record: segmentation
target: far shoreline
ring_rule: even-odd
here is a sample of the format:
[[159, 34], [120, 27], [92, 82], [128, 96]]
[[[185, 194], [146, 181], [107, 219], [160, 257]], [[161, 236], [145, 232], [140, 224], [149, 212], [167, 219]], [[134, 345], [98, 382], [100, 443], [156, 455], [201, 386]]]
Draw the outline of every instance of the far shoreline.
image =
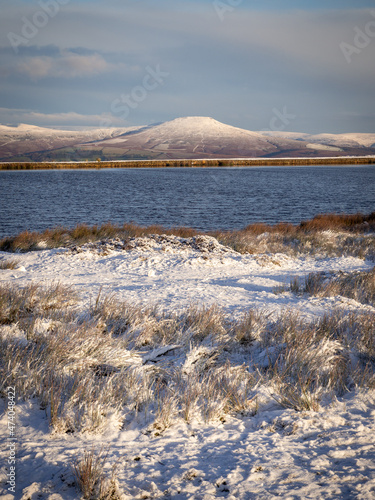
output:
[[4, 162], [0, 163], [0, 170], [33, 170], [46, 169], [50, 170], [67, 169], [88, 169], [121, 168], [192, 168], [237, 167], [246, 166], [250, 167], [267, 166], [298, 166], [321, 165], [375, 165], [375, 156], [357, 156], [355, 157], [331, 157], [305, 158], [301, 157], [295, 158], [258, 158], [192, 159], [134, 160], [116, 160], [84, 161], [58, 161], [54, 162], [50, 161], [38, 162]]

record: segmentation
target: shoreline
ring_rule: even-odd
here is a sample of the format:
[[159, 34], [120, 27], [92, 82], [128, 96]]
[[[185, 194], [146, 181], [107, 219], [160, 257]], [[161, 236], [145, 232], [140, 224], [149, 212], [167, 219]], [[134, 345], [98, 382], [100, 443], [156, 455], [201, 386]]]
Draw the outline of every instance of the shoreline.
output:
[[146, 160], [121, 160], [99, 161], [82, 161], [72, 162], [68, 161], [50, 162], [6, 162], [0, 163], [0, 170], [19, 170], [58, 169], [93, 169], [116, 168], [193, 168], [231, 167], [248, 166], [248, 167], [269, 166], [293, 166], [326, 165], [375, 165], [375, 156], [364, 156], [362, 157], [330, 157], [308, 158], [245, 158], [223, 159], [196, 159]]
[[[51, 227], [41, 231], [31, 230], [26, 230], [14, 235], [8, 235], [0, 236], [0, 251], [15, 252], [21, 252], [75, 245], [114, 238], [119, 238], [125, 240], [132, 238], [153, 235], [172, 235], [184, 238], [196, 237], [200, 235], [212, 236], [221, 240], [226, 246], [230, 246], [237, 251], [246, 253], [245, 236], [255, 238], [254, 245], [257, 240], [258, 236], [265, 233], [269, 236], [279, 234], [283, 242], [283, 246], [288, 247], [287, 239], [294, 249], [297, 237], [302, 235], [306, 244], [306, 234], [314, 234], [328, 230], [340, 232], [345, 232], [349, 235], [355, 231], [362, 233], [375, 232], [375, 212], [367, 214], [337, 214], [333, 213], [319, 214], [310, 219], [302, 220], [296, 224], [281, 222], [273, 224], [267, 224], [263, 222], [251, 223], [239, 229], [226, 230], [219, 228], [206, 231], [184, 226], [167, 227], [160, 225], [153, 225], [145, 226], [126, 222], [121, 225], [109, 222], [98, 225], [89, 225], [82, 223], [70, 228], [62, 226]], [[254, 248], [246, 248], [253, 253]]]

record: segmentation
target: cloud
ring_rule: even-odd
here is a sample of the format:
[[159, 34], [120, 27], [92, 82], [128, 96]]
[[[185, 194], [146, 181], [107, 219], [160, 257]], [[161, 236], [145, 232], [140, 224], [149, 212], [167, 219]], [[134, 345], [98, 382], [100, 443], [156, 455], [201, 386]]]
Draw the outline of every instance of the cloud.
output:
[[17, 125], [21, 123], [50, 127], [66, 126], [87, 127], [94, 127], [99, 128], [101, 123], [111, 123], [111, 126], [116, 127], [122, 127], [126, 126], [123, 120], [107, 113], [88, 115], [80, 114], [75, 112], [57, 113], [42, 113], [34, 110], [22, 109], [0, 108], [0, 114], [2, 117], [2, 122], [11, 125]]
[[[355, 52], [349, 65], [340, 47], [342, 43], [354, 44], [357, 28], [362, 29], [375, 20], [370, 9], [360, 9], [369, 0], [359, 0], [353, 9], [349, 0], [331, 0], [321, 9], [323, 1], [271, 0], [267, 2], [247, 1], [227, 12], [221, 23], [211, 0], [197, 1], [108, 0], [105, 4], [97, 0], [68, 2], [16, 56], [6, 37], [8, 30], [19, 33], [22, 27], [22, 15], [32, 19], [37, 5], [15, 0], [2, 11], [0, 27], [4, 35], [0, 41], [0, 72], [3, 80], [0, 95], [0, 107], [28, 107], [47, 114], [73, 110], [80, 114], [110, 112], [112, 102], [141, 84], [146, 68], [158, 66], [170, 75], [164, 86], [160, 86], [132, 111], [129, 118], [132, 124], [143, 124], [193, 113], [212, 116], [227, 123], [253, 129], [267, 128], [274, 107], [281, 109], [285, 106], [299, 117], [292, 125], [307, 131], [345, 129], [367, 130], [375, 125], [371, 118], [361, 120], [365, 113], [375, 113], [375, 103], [373, 96], [375, 35], [365, 47]], [[351, 123], [340, 118], [342, 112], [360, 114]]]
[[55, 58], [48, 56], [33, 57], [27, 58], [16, 65], [16, 69], [19, 73], [27, 75], [34, 81], [44, 78], [74, 78], [89, 77], [103, 73], [114, 69], [113, 65], [107, 63], [103, 57], [98, 54], [86, 55], [82, 55], [67, 51], [63, 51], [59, 57]]

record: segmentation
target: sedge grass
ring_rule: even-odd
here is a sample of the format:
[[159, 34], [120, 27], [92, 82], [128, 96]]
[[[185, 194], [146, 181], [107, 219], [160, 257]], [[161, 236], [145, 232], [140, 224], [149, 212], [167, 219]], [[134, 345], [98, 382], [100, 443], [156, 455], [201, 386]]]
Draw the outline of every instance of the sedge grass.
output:
[[258, 411], [264, 397], [257, 389], [261, 386], [268, 386], [274, 399], [282, 406], [300, 411], [309, 410], [318, 411], [323, 397], [336, 397], [359, 386], [372, 388], [375, 379], [374, 314], [370, 312], [350, 313], [336, 311], [311, 322], [303, 321], [299, 316], [288, 311], [276, 318], [263, 311], [248, 311], [239, 319], [229, 318], [218, 306], [204, 307], [193, 306], [177, 314], [115, 301], [115, 297], [101, 297], [83, 314], [76, 306], [77, 297], [69, 290], [53, 283], [49, 288], [35, 284], [24, 289], [3, 285], [0, 289], [0, 394], [5, 395], [7, 386], [15, 386], [20, 399], [37, 397], [49, 416], [51, 428], [54, 432], [100, 432], [114, 418], [120, 426], [138, 419], [155, 434], [161, 434], [177, 420], [206, 422], [223, 420], [229, 415], [250, 416]]

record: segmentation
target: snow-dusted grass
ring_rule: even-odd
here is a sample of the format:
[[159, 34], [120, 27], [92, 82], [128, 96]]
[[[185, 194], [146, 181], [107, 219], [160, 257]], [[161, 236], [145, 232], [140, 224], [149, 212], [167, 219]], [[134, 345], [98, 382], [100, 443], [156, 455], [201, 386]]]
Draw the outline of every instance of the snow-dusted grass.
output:
[[206, 423], [225, 419], [227, 415], [250, 415], [259, 410], [261, 396], [257, 391], [258, 387], [267, 385], [270, 394], [280, 405], [300, 411], [317, 410], [323, 398], [330, 399], [354, 388], [359, 382], [366, 387], [375, 386], [373, 314], [336, 313], [312, 322], [303, 321], [297, 314], [284, 314], [274, 320], [258, 311], [249, 311], [238, 319], [233, 319], [217, 306], [205, 307], [193, 306], [179, 313], [158, 312], [157, 308], [145, 308], [117, 302], [114, 297], [99, 297], [94, 305], [84, 312], [72, 308], [72, 292], [58, 285], [45, 288], [35, 285], [23, 289], [2, 286], [0, 290], [1, 317], [1, 391], [4, 396], [7, 386], [14, 386], [20, 398], [37, 397], [49, 415], [51, 428], [56, 432], [74, 432], [100, 430], [114, 414], [120, 425], [136, 420], [141, 413], [147, 430], [157, 436], [180, 418], [188, 422], [194, 419]]
[[[169, 497], [176, 498], [291, 498], [372, 498], [375, 490], [375, 410], [375, 328], [372, 261], [351, 257], [317, 258], [317, 254], [294, 257], [281, 254], [239, 254], [210, 237], [195, 235], [156, 235], [107, 239], [59, 250], [48, 250], [19, 254], [17, 268], [3, 270], [0, 277], [0, 407], [5, 407], [8, 387], [15, 387], [17, 398], [19, 497], [58, 495], [65, 499], [84, 497], [121, 499]], [[6, 433], [6, 412], [0, 416], [1, 429]], [[371, 232], [357, 237], [368, 243]], [[0, 494], [6, 494], [5, 481], [0, 484]], [[322, 232], [321, 237], [331, 238], [331, 232]], [[7, 469], [0, 470], [4, 480]]]
[[16, 259], [8, 258], [4, 258], [0, 260], [0, 270], [5, 270], [9, 269], [11, 270], [16, 269], [19, 264], [19, 261]]
[[94, 499], [103, 500], [120, 500], [121, 496], [116, 479], [116, 463], [112, 468], [111, 476], [107, 477], [104, 471], [105, 465], [107, 461], [109, 450], [104, 451], [103, 447], [98, 450], [93, 448], [84, 450], [83, 456], [75, 460], [71, 466], [78, 487], [82, 493], [84, 499], [90, 500]]
[[[302, 222], [298, 225], [280, 223], [272, 226], [264, 224], [252, 224], [242, 230], [234, 231], [214, 231], [206, 234], [216, 237], [219, 242], [242, 254], [277, 253], [284, 253], [294, 256], [304, 254], [333, 256], [338, 255], [345, 255], [366, 258], [375, 258], [375, 235], [369, 231], [375, 231], [375, 212], [368, 215], [359, 214], [351, 215], [324, 214], [316, 216], [311, 220]], [[109, 223], [98, 226], [89, 226], [81, 223], [72, 229], [57, 227], [40, 233], [26, 231], [16, 236], [3, 238], [0, 242], [0, 250], [15, 252], [21, 252], [66, 246], [75, 246], [111, 238], [121, 239], [125, 245], [132, 239], [150, 235], [172, 235], [184, 238], [190, 238], [199, 235], [195, 229], [182, 227], [169, 229], [158, 226], [143, 227], [133, 224], [116, 225]]]
[[293, 279], [290, 285], [290, 289], [296, 293], [307, 293], [315, 296], [326, 297], [335, 296], [339, 295], [353, 299], [361, 303], [375, 305], [375, 267], [369, 271], [358, 271], [354, 273], [346, 273], [341, 271], [334, 273], [310, 273], [301, 284], [298, 277]]

